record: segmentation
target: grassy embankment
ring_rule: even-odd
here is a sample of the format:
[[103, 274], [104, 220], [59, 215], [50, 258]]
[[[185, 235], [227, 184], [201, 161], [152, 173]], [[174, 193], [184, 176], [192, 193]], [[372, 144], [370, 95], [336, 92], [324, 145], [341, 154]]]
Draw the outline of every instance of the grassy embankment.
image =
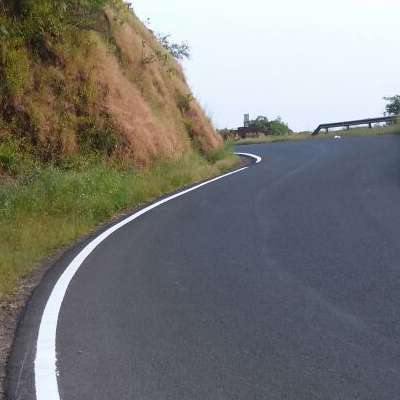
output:
[[40, 164], [27, 154], [20, 153], [14, 143], [2, 143], [0, 147], [0, 160], [11, 174], [0, 178], [0, 300], [11, 294], [16, 290], [21, 279], [33, 271], [37, 263], [57, 249], [69, 244], [113, 216], [129, 208], [136, 207], [157, 197], [181, 187], [221, 173], [233, 167], [238, 159], [227, 149], [221, 149], [210, 152], [206, 159], [198, 153], [191, 153], [175, 161], [155, 163], [150, 169], [136, 169], [123, 167], [117, 163], [111, 165], [96, 157], [77, 157], [66, 160], [60, 165]]
[[237, 144], [246, 145], [262, 143], [269, 143], [287, 141], [310, 140], [324, 139], [334, 138], [334, 136], [339, 135], [343, 137], [352, 136], [376, 136], [390, 134], [400, 134], [400, 123], [392, 126], [372, 128], [373, 129], [365, 128], [353, 128], [349, 130], [343, 130], [326, 133], [322, 132], [316, 136], [312, 136], [311, 133], [297, 133], [286, 135], [277, 135], [263, 136], [256, 138], [241, 139], [233, 143]]
[[198, 102], [192, 95], [172, 43], [160, 42], [152, 31], [148, 30], [122, 0], [34, 0], [0, 2], [0, 301], [16, 292], [24, 277], [29, 276], [41, 260], [123, 211], [137, 206], [178, 188], [216, 175], [233, 167], [238, 160], [223, 144]]

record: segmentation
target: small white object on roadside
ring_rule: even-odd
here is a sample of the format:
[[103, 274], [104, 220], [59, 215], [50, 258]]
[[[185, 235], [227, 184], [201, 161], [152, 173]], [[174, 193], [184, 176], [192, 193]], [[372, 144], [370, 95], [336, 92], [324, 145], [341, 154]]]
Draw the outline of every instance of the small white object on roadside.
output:
[[334, 135], [336, 136], [333, 138], [337, 139], [341, 139], [342, 137], [338, 135]]

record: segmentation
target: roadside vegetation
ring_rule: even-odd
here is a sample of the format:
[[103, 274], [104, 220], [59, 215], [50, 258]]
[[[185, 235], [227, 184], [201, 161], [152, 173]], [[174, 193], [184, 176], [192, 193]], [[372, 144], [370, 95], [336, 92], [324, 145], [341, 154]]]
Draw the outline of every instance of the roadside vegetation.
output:
[[223, 144], [198, 102], [191, 93], [179, 61], [190, 56], [190, 49], [187, 43], [173, 43], [168, 35], [158, 36], [140, 21], [126, 2], [119, 0], [0, 0], [0, 140], [10, 137], [21, 138], [33, 145], [37, 154], [44, 160], [62, 159], [89, 149], [102, 152], [105, 156], [130, 159], [135, 165], [146, 166], [159, 159], [173, 160], [195, 149], [205, 153]]
[[247, 144], [270, 143], [286, 141], [290, 141], [307, 140], [311, 139], [311, 133], [291, 133], [293, 134], [278, 135], [280, 136], [272, 135], [266, 135], [262, 134], [262, 135], [235, 140], [228, 140], [229, 143], [234, 143], [239, 145]]
[[61, 163], [40, 163], [26, 151], [22, 151], [19, 144], [12, 141], [0, 143], [0, 167], [7, 172], [0, 179], [0, 300], [14, 292], [21, 278], [32, 272], [36, 264], [56, 250], [70, 243], [112, 217], [126, 210], [140, 205], [179, 188], [221, 173], [234, 167], [237, 161], [228, 146], [211, 152], [206, 157], [197, 152], [189, 153], [174, 161], [159, 161], [154, 163], [151, 168], [140, 169], [125, 165], [119, 161], [107, 162], [97, 154], [87, 154], [64, 159]]
[[[278, 138], [291, 135], [293, 132], [285, 122], [279, 117], [273, 120], [269, 120], [266, 116], [258, 116], [256, 119], [247, 121], [246, 127], [241, 128], [245, 133], [252, 138], [258, 137], [262, 138], [267, 137], [271, 138], [270, 141], [274, 141], [279, 140]], [[224, 141], [232, 141], [237, 140], [241, 133], [235, 130], [227, 129], [219, 129], [218, 132]]]
[[371, 129], [367, 128], [353, 128], [349, 130], [338, 130], [327, 133], [322, 132], [316, 136], [312, 136], [311, 132], [294, 133], [290, 134], [277, 136], [265, 135], [261, 135], [257, 137], [252, 137], [234, 141], [229, 139], [229, 143], [240, 144], [240, 145], [264, 143], [271, 143], [285, 141], [313, 140], [326, 139], [331, 139], [337, 136], [345, 137], [354, 136], [375, 136], [391, 134], [400, 134], [400, 123], [389, 126], [376, 126]]
[[400, 115], [400, 95], [396, 95], [394, 96], [388, 97], [384, 97], [384, 99], [387, 103], [385, 109], [386, 107], [386, 113], [390, 115]]
[[275, 136], [288, 135], [293, 132], [286, 123], [279, 117], [273, 120], [269, 120], [266, 116], [259, 116], [255, 119], [249, 121], [248, 126], [249, 129], [255, 132], [262, 134]]
[[27, 277], [44, 258], [122, 212], [140, 205], [179, 188], [219, 174], [234, 167], [239, 161], [229, 147], [225, 146], [197, 101], [192, 95], [178, 60], [191, 56], [188, 43], [173, 43], [168, 35], [156, 35], [142, 24], [127, 3], [121, 0], [0, 0], [0, 301], [17, 291], [22, 278]]

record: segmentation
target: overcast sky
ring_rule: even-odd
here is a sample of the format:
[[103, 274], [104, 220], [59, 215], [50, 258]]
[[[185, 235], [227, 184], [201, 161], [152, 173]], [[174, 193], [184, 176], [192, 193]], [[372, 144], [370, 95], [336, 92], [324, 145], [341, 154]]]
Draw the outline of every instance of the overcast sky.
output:
[[133, 0], [133, 7], [142, 21], [150, 17], [152, 30], [163, 33], [171, 33], [175, 41], [188, 41], [192, 50], [192, 59], [183, 63], [194, 93], [213, 120], [217, 127], [236, 127], [242, 124], [243, 114], [248, 112], [253, 117], [264, 115], [271, 119], [279, 115], [295, 130], [313, 130], [319, 123], [379, 116], [385, 111], [382, 97], [400, 93], [400, 0], [231, 0]]

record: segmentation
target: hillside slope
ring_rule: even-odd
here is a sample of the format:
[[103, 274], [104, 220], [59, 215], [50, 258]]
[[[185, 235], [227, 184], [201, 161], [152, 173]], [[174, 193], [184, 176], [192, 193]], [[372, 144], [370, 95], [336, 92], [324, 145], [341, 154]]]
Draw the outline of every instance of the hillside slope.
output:
[[61, 253], [76, 240], [96, 230], [102, 224], [162, 195], [233, 168], [239, 160], [224, 145], [199, 105], [192, 96], [181, 67], [174, 57], [173, 52], [139, 21], [121, 0], [0, 0], [0, 399], [3, 399], [6, 362], [19, 314], [46, 270]]
[[[8, 1], [8, 7], [0, 5], [0, 94], [0, 140], [10, 136], [24, 139], [24, 143], [31, 145], [37, 155], [44, 160], [63, 158], [81, 151], [93, 150], [109, 156], [132, 160], [135, 165], [147, 165], [156, 159], [175, 159], [187, 152], [195, 149], [205, 153], [221, 145], [221, 141], [199, 105], [192, 97], [181, 67], [171, 54], [158, 42], [156, 38], [122, 2], [116, 0], [97, 5], [102, 2], [78, 1], [67, 2], [46, 0], [36, 1]], [[58, 11], [63, 5], [66, 9], [64, 14]], [[90, 9], [87, 3], [97, 3]]]
[[163, 194], [230, 169], [239, 161], [224, 145], [199, 105], [191, 94], [182, 70], [169, 46], [158, 41], [155, 35], [143, 25], [125, 3], [119, 0], [0, 0], [0, 300], [16, 291], [21, 280], [35, 270], [35, 263], [121, 212], [149, 201]]

